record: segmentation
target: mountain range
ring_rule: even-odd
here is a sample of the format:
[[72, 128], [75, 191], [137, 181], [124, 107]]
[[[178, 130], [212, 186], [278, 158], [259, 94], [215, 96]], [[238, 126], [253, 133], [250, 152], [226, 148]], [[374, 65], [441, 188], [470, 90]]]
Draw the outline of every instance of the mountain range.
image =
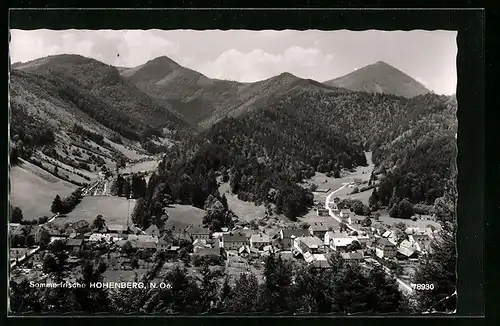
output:
[[[154, 59], [134, 68], [114, 67], [95, 60], [77, 55], [58, 55], [12, 65], [10, 84], [11, 112], [11, 144], [21, 157], [54, 170], [54, 160], [77, 169], [77, 173], [97, 170], [103, 163], [112, 168], [114, 162], [151, 156], [161, 152], [168, 152], [157, 171], [167, 183], [162, 183], [162, 189], [169, 189], [174, 199], [200, 207], [211, 192], [205, 176], [226, 167], [236, 174], [239, 197], [254, 201], [267, 201], [267, 189], [275, 188], [279, 193], [275, 204], [286, 214], [292, 216], [303, 213], [309, 199], [308, 194], [297, 187], [297, 183], [317, 172], [334, 173], [367, 163], [362, 151], [373, 150], [379, 167], [383, 166], [390, 171], [402, 166], [425, 145], [434, 148], [434, 141], [442, 145], [456, 130], [454, 111], [456, 100], [432, 94], [414, 79], [385, 63], [378, 62], [347, 75], [324, 83], [286, 73], [253, 83], [244, 83], [209, 78], [200, 73], [182, 66], [165, 56]], [[439, 188], [432, 197], [422, 199], [428, 203], [441, 193]], [[445, 163], [451, 152], [447, 151], [442, 158]], [[412, 171], [421, 169], [410, 164]]]

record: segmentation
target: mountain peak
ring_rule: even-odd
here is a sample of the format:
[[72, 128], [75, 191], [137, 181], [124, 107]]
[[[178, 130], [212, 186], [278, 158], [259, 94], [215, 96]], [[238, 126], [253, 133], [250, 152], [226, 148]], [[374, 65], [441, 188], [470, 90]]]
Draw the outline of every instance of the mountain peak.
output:
[[371, 64], [356, 70], [344, 76], [340, 77], [324, 82], [325, 85], [340, 87], [355, 91], [359, 91], [371, 93], [381, 93], [392, 94], [409, 98], [420, 95], [430, 93], [423, 85], [413, 78], [398, 69], [383, 61], [378, 61], [373, 64]]

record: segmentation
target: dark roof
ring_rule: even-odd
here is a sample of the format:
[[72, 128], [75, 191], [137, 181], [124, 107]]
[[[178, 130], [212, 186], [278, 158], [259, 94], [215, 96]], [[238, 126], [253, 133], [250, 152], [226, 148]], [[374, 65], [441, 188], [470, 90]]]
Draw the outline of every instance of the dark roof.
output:
[[81, 246], [83, 242], [83, 239], [79, 238], [81, 239], [75, 238], [71, 238], [73, 239], [68, 239], [66, 242], [66, 246]]
[[282, 230], [283, 234], [283, 237], [286, 238], [291, 238], [292, 236], [299, 237], [307, 236], [309, 235], [309, 231], [306, 229], [284, 229]]
[[157, 226], [153, 224], [154, 225], [150, 225], [145, 231], [145, 233], [149, 234], [150, 233], [158, 231], [159, 233], [159, 230]]
[[237, 234], [223, 234], [222, 239], [223, 237], [223, 242], [245, 242], [247, 239], [247, 237], [243, 235]]
[[363, 253], [360, 251], [354, 251], [356, 252], [345, 253], [341, 253], [342, 258], [347, 260], [354, 259], [363, 259]]
[[379, 238], [376, 243], [377, 247], [394, 247], [396, 246], [385, 238]]
[[132, 246], [137, 248], [144, 249], [154, 249], [156, 248], [156, 244], [154, 242], [144, 241], [134, 241], [133, 243], [132, 241]]

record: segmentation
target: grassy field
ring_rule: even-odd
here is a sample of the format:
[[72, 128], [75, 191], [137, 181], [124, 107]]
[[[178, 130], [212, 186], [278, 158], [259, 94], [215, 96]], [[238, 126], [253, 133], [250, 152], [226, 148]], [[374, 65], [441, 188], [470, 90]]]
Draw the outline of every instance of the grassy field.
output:
[[167, 228], [174, 226], [183, 228], [189, 225], [202, 225], [202, 220], [205, 214], [204, 210], [188, 205], [173, 205], [167, 208], [167, 212], [169, 217], [166, 223]]
[[298, 222], [305, 223], [309, 223], [307, 224], [311, 225], [318, 222], [328, 223], [328, 225], [331, 225], [336, 228], [340, 226], [339, 222], [333, 218], [328, 216], [318, 216], [316, 212], [314, 210], [310, 210], [307, 214], [302, 217], [298, 217]]
[[246, 202], [238, 199], [236, 195], [232, 194], [228, 183], [224, 183], [220, 185], [219, 189], [220, 195], [225, 194], [228, 203], [228, 207], [238, 216], [240, 220], [249, 221], [262, 218], [265, 216], [265, 209], [264, 205], [257, 206], [252, 202]]
[[417, 227], [424, 228], [428, 225], [433, 225], [436, 229], [440, 229], [441, 227], [439, 223], [433, 220], [432, 220], [430, 216], [423, 216], [415, 221], [413, 221], [410, 219], [404, 219], [394, 218], [390, 217], [386, 209], [383, 209], [378, 212], [382, 215], [379, 217], [379, 221], [374, 221], [372, 218], [373, 226], [387, 225], [391, 226], [396, 223], [400, 222], [404, 223], [409, 227]]
[[134, 164], [127, 165], [127, 167], [119, 171], [122, 173], [133, 173], [147, 171], [154, 171], [157, 167], [160, 161], [153, 159], [152, 160], [138, 163]]
[[122, 197], [104, 196], [89, 196], [83, 198], [81, 203], [70, 213], [65, 217], [58, 218], [54, 220], [54, 223], [58, 225], [63, 225], [68, 222], [74, 222], [83, 219], [91, 223], [98, 214], [102, 215], [107, 224], [115, 224], [126, 225], [128, 213], [133, 211], [136, 201], [135, 199], [128, 200]]
[[52, 216], [50, 209], [52, 202], [56, 195], [65, 197], [72, 193], [78, 187], [62, 180], [48, 173], [42, 169], [26, 161], [22, 161], [22, 165], [12, 167], [10, 171], [10, 181], [11, 193], [10, 200], [12, 205], [20, 207], [22, 209], [25, 221], [35, 219], [41, 216]]
[[[304, 187], [308, 187], [312, 184], [314, 184], [321, 189], [330, 189], [327, 193], [315, 193], [314, 199], [323, 203], [329, 193], [341, 187], [346, 183], [352, 182], [356, 179], [360, 179], [363, 181], [368, 181], [374, 166], [371, 157], [371, 152], [365, 152], [368, 164], [366, 167], [359, 167], [353, 172], [343, 172], [342, 177], [338, 178], [328, 177], [323, 173], [316, 172], [314, 176], [303, 184]], [[348, 198], [350, 192], [352, 192], [353, 188], [346, 187], [335, 194], [341, 199]], [[349, 196], [353, 199], [359, 199], [363, 201], [365, 196], [370, 196], [371, 192], [370, 191], [366, 193], [362, 193]], [[352, 196], [358, 196], [359, 198]]]

